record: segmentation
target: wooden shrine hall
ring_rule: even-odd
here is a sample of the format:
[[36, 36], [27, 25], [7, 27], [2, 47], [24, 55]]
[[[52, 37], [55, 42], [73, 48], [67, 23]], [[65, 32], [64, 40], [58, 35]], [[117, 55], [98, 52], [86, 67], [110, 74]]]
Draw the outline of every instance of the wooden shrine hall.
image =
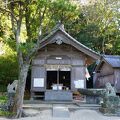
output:
[[31, 98], [42, 97], [44, 101], [45, 100], [54, 100], [58, 101], [59, 100], [73, 100], [73, 92], [77, 91], [77, 89], [82, 88], [86, 88], [86, 76], [85, 78], [86, 70], [86, 65], [89, 65], [94, 62], [98, 59], [100, 59], [100, 55], [87, 47], [80, 43], [71, 36], [66, 32], [63, 25], [61, 24], [57, 24], [53, 29], [47, 36], [40, 41], [40, 46], [38, 51], [32, 62], [31, 81]]
[[94, 73], [93, 79], [94, 83], [94, 88], [104, 88], [106, 83], [108, 82], [111, 83], [112, 87], [113, 85], [116, 91], [116, 93], [120, 95], [120, 56], [110, 55], [103, 55], [99, 63], [96, 67]]

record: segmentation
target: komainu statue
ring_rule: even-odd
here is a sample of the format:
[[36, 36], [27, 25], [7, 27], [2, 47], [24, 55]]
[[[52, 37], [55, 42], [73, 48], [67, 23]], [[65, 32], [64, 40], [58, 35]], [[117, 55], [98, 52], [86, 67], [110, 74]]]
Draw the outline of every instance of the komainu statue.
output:
[[10, 112], [11, 110], [13, 107], [13, 106], [15, 95], [17, 88], [18, 84], [18, 80], [14, 80], [12, 84], [8, 84], [7, 88], [8, 98], [7, 108]]
[[106, 88], [106, 94], [104, 95], [109, 96], [116, 96], [116, 92], [114, 87], [112, 87], [112, 86], [108, 81], [108, 84], [107, 82], [105, 86]]
[[100, 111], [105, 114], [116, 114], [118, 110], [119, 100], [120, 102], [119, 98], [120, 97], [116, 95], [116, 92], [113, 86], [108, 82], [108, 84], [107, 82], [105, 86], [106, 88], [106, 89], [103, 96], [103, 100], [102, 107], [101, 105]]

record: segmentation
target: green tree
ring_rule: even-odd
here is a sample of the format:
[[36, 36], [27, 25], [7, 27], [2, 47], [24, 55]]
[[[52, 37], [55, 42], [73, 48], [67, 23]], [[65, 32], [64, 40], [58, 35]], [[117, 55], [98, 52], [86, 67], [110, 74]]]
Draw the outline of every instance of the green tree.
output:
[[7, 18], [8, 14], [6, 13], [2, 14], [4, 13], [0, 13], [0, 81], [1, 87], [0, 87], [2, 90], [2, 85], [4, 87], [8, 86], [6, 85], [13, 80], [17, 79], [18, 73], [17, 69], [18, 69], [17, 61], [16, 58], [15, 43], [15, 42], [12, 37], [13, 35], [11, 31], [11, 24], [10, 19]]
[[[21, 117], [22, 113], [22, 108], [24, 93], [27, 74], [28, 70], [30, 66], [30, 63], [34, 55], [39, 48], [39, 41], [46, 35], [47, 35], [54, 25], [59, 21], [60, 21], [64, 24], [67, 31], [74, 37], [82, 43], [87, 46], [99, 52], [110, 54], [114, 53], [119, 55], [120, 51], [120, 20], [119, 22], [120, 17], [118, 9], [119, 8], [117, 0], [104, 0], [95, 2], [82, 6], [74, 1], [72, 0], [18, 0], [0, 0], [0, 15], [1, 19], [0, 28], [0, 40], [6, 45], [10, 47], [9, 49], [12, 50], [11, 55], [13, 56], [12, 61], [17, 60], [16, 65], [13, 67], [16, 68], [18, 62], [18, 88], [16, 96], [14, 111], [17, 113], [16, 117]], [[7, 55], [6, 59], [10, 56]]]
[[[31, 0], [24, 0], [16, 1], [18, 0], [13, 1], [9, 0], [6, 2], [3, 1], [0, 9], [1, 11], [1, 13], [7, 13], [11, 19], [12, 33], [13, 33], [16, 45], [16, 51], [18, 63], [18, 87], [15, 102], [14, 106], [13, 111], [17, 113], [16, 116], [17, 117], [21, 117], [22, 113], [23, 113], [22, 108], [24, 94], [26, 79], [31, 60], [32, 60], [33, 56], [39, 48], [39, 42], [42, 38], [46, 32], [46, 28], [44, 31], [44, 27], [45, 28], [51, 24], [55, 24], [58, 19], [60, 19], [63, 23], [63, 17], [64, 15], [64, 20], [72, 19], [74, 15], [73, 16], [72, 10], [76, 9], [74, 4], [73, 6], [72, 3], [67, 0], [66, 1], [62, 0], [56, 1], [58, 0], [53, 1], [45, 0], [35, 0], [37, 1]], [[56, 5], [56, 13], [57, 12], [59, 13], [55, 15], [53, 12], [55, 12], [55, 10], [53, 11], [49, 11], [55, 8]], [[62, 14], [60, 16], [60, 18], [58, 14]], [[61, 10], [62, 8], [62, 12]]]
[[111, 0], [113, 1], [105, 0], [97, 0], [94, 4], [90, 4], [83, 6], [82, 7], [82, 14], [80, 14], [79, 18], [80, 19], [76, 21], [79, 26], [78, 28], [80, 29], [78, 33], [77, 31], [77, 34], [74, 34], [75, 37], [79, 39], [80, 42], [93, 49], [101, 53], [108, 54], [119, 54], [119, 33], [120, 33], [119, 26], [119, 15], [120, 13], [118, 9], [119, 4], [118, 0]]

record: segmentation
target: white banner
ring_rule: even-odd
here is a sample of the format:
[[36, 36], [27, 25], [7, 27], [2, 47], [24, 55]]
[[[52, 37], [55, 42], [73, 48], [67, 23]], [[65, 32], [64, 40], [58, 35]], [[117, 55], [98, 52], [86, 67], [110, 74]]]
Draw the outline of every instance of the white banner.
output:
[[33, 88], [34, 87], [44, 87], [44, 78], [34, 78]]
[[78, 81], [74, 81], [75, 87], [76, 88], [84, 88], [84, 80], [76, 80]]

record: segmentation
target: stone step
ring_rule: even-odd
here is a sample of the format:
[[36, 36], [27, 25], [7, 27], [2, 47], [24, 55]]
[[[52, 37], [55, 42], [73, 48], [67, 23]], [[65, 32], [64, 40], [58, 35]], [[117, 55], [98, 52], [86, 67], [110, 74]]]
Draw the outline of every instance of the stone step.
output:
[[56, 101], [46, 101], [32, 100], [27, 100], [29, 101], [24, 101], [23, 108], [25, 109], [29, 108], [27, 109], [31, 108], [38, 109], [44, 108], [45, 109], [49, 108], [52, 109], [54, 105], [58, 105], [68, 107], [69, 110], [76, 109], [97, 109], [101, 106], [97, 104], [87, 104], [84, 102], [77, 102], [73, 101], [73, 102], [59, 101], [60, 102]]
[[62, 106], [58, 105], [54, 105], [56, 106], [53, 106], [53, 111], [52, 109], [53, 117], [59, 117], [62, 118], [60, 117], [65, 118], [69, 118], [70, 117], [70, 113], [67, 107]]
[[100, 107], [102, 105], [96, 104], [85, 104], [75, 103], [77, 106], [82, 107]]
[[47, 108], [52, 109], [55, 105], [64, 106], [68, 108], [69, 110], [76, 109], [97, 109], [101, 106], [100, 105], [92, 104], [77, 104], [79, 105], [75, 104], [23, 104], [23, 108], [26, 109], [32, 108], [37, 109], [42, 109], [42, 108], [46, 109]]
[[51, 101], [37, 100], [24, 100], [24, 104], [73, 104], [75, 102], [73, 101]]
[[44, 95], [34, 95], [33, 98], [44, 98]]

